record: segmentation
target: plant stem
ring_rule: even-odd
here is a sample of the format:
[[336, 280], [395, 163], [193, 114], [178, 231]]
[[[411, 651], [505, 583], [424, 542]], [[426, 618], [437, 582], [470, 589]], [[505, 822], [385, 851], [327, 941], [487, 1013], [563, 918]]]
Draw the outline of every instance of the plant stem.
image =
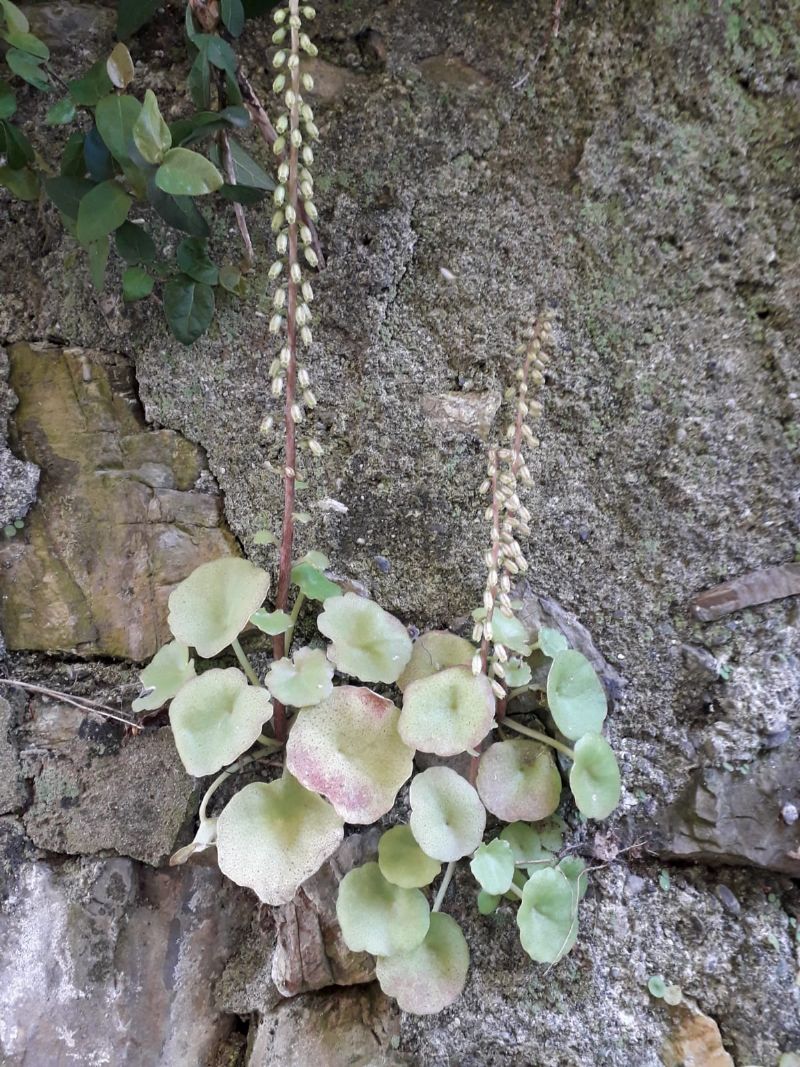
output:
[[290, 655], [295, 630], [301, 609], [306, 599], [304, 593], [300, 591], [296, 599], [291, 615], [291, 622], [285, 633], [285, 652]]
[[214, 780], [208, 788], [201, 801], [198, 813], [198, 817], [202, 823], [207, 817], [207, 806], [213, 795], [226, 779], [250, 764], [272, 755], [272, 752], [259, 752], [242, 758], [223, 770]]
[[456, 866], [456, 861], [450, 861], [446, 868], [440, 884], [433, 904], [432, 911], [437, 912], [440, 910], [445, 896], [453, 877]]
[[535, 730], [518, 723], [510, 717], [507, 717], [503, 720], [505, 725], [526, 736], [534, 739], [550, 746], [562, 753], [572, 760], [575, 761], [575, 752], [567, 746], [542, 732]]
[[515, 884], [513, 882], [509, 888], [509, 892], [521, 899], [523, 898], [523, 894], [519, 887]]
[[87, 698], [70, 696], [62, 692], [34, 684], [7, 678], [0, 678], [0, 684], [44, 695], [75, 707], [86, 713], [94, 713], [121, 723], [130, 727], [137, 727], [141, 725], [135, 720], [131, 720], [119, 715], [102, 705]]
[[[298, 149], [291, 136], [299, 127], [300, 65], [295, 65], [291, 70], [291, 84], [294, 95], [289, 117], [289, 171], [287, 189], [288, 204], [294, 211], [293, 220], [288, 227], [287, 342], [289, 361], [286, 371], [284, 485], [284, 512], [279, 557], [279, 572], [275, 608], [285, 612], [288, 602], [294, 530], [297, 442], [296, 427], [292, 412], [295, 402], [297, 379], [297, 327], [298, 287], [292, 276], [294, 267], [298, 264]], [[283, 705], [277, 700], [274, 704], [274, 726], [277, 739], [284, 742], [287, 734], [286, 712]], [[285, 635], [276, 635], [273, 644], [274, 658], [278, 660], [284, 656], [286, 651]], [[291, 29], [291, 56], [299, 56], [299, 31], [294, 25]], [[289, 16], [299, 16], [299, 0], [289, 0]]]
[[244, 652], [238, 639], [232, 640], [231, 645], [238, 661], [242, 667], [248, 679], [253, 686], [260, 687], [261, 683], [252, 665]]
[[[244, 246], [246, 265], [248, 269], [252, 267], [255, 257], [254, 250], [247, 223], [244, 208], [242, 204], [234, 202], [234, 211], [241, 238]], [[229, 184], [236, 185], [235, 169], [230, 147], [229, 136], [225, 129], [218, 131], [218, 141], [221, 160], [226, 178]]]

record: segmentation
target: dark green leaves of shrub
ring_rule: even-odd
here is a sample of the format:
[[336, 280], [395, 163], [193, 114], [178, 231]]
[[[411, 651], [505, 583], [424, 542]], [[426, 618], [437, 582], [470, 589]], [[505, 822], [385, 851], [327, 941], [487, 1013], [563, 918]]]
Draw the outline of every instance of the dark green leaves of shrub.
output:
[[182, 271], [192, 279], [203, 284], [212, 286], [217, 284], [219, 280], [219, 270], [211, 260], [208, 254], [205, 240], [199, 238], [191, 237], [185, 239], [179, 244], [176, 257], [178, 265]]
[[45, 190], [49, 198], [66, 217], [77, 221], [80, 202], [86, 194], [96, 186], [88, 179], [69, 176], [62, 176], [45, 180]]
[[142, 227], [127, 221], [115, 231], [115, 243], [118, 254], [128, 263], [132, 265], [151, 262], [155, 259], [156, 251], [155, 246], [150, 236]]
[[150, 203], [161, 217], [171, 226], [183, 232], [196, 236], [204, 237], [208, 235], [210, 231], [206, 222], [191, 198], [184, 196], [171, 196], [161, 190], [151, 177], [147, 189], [147, 197]]
[[94, 107], [101, 99], [112, 91], [113, 85], [107, 73], [105, 59], [100, 59], [92, 66], [83, 77], [69, 82], [68, 87], [69, 93], [76, 105]]
[[241, 0], [221, 0], [221, 17], [224, 24], [233, 37], [239, 37], [244, 28], [245, 14]]
[[213, 290], [209, 285], [196, 281], [184, 273], [167, 281], [164, 292], [164, 309], [167, 320], [174, 336], [185, 345], [192, 344], [209, 326], [213, 318], [215, 303]]
[[134, 127], [137, 122], [142, 106], [134, 97], [113, 92], [98, 101], [95, 112], [95, 120], [98, 131], [110, 153], [117, 162], [123, 163], [129, 160]]
[[25, 81], [41, 91], [48, 91], [52, 88], [48, 75], [41, 67], [42, 59], [18, 48], [10, 47], [6, 53], [6, 61], [10, 69]]
[[151, 19], [163, 0], [119, 0], [116, 33], [118, 38], [127, 39], [135, 33]]
[[184, 148], [175, 148], [165, 153], [164, 160], [155, 175], [156, 185], [163, 191], [174, 196], [193, 196], [202, 195], [216, 191], [223, 185], [223, 177], [210, 161], [200, 154]]
[[86, 246], [104, 237], [122, 225], [126, 218], [132, 201], [130, 197], [115, 181], [105, 181], [91, 189], [80, 201], [77, 219], [77, 239]]
[[172, 144], [172, 137], [169, 129], [163, 119], [160, 112], [155, 94], [148, 89], [140, 112], [132, 128], [132, 134], [135, 145], [144, 160], [152, 164], [157, 164], [161, 162]]
[[0, 119], [10, 118], [16, 111], [16, 95], [14, 91], [8, 83], [4, 81], [0, 81]]
[[64, 98], [49, 108], [45, 119], [45, 123], [50, 126], [61, 125], [71, 122], [74, 118], [76, 113], [76, 109], [73, 101], [68, 98]]

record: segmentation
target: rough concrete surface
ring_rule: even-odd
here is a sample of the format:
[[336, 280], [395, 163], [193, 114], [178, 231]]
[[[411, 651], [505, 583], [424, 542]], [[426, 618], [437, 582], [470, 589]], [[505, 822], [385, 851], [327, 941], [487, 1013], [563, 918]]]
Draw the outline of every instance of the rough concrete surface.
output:
[[[793, 597], [700, 624], [687, 609], [693, 595], [724, 580], [798, 557], [800, 409], [800, 18], [795, 0], [564, 2], [558, 39], [548, 41], [552, 3], [525, 0], [319, 0], [317, 189], [327, 267], [315, 284], [317, 321], [310, 363], [319, 405], [313, 427], [327, 454], [307, 469], [299, 549], [314, 546], [410, 625], [442, 627], [464, 618], [481, 597], [486, 531], [479, 494], [486, 438], [503, 431], [504, 412], [486, 422], [512, 375], [519, 329], [545, 305], [554, 308], [557, 351], [545, 388], [540, 450], [532, 454], [530, 586], [585, 625], [619, 687], [607, 728], [623, 769], [623, 805], [607, 826], [583, 825], [568, 811], [572, 844], [596, 865], [576, 950], [552, 971], [531, 963], [519, 946], [510, 908], [479, 918], [468, 873], [460, 871], [447, 905], [466, 926], [473, 962], [464, 998], [439, 1017], [397, 1020], [372, 985], [325, 989], [280, 1002], [271, 977], [276, 925], [247, 893], [215, 896], [225, 930], [209, 955], [186, 944], [178, 983], [163, 991], [144, 1062], [169, 1066], [288, 1062], [338, 1065], [333, 1046], [349, 1048], [352, 1063], [476, 1067], [655, 1067], [676, 1062], [776, 1067], [783, 1052], [800, 1052], [797, 860], [800, 826], [784, 815], [798, 805], [799, 608]], [[150, 867], [190, 835], [191, 781], [180, 787], [177, 761], [154, 725], [99, 754], [51, 720], [39, 758], [24, 757], [35, 707], [23, 700], [0, 747], [2, 766], [18, 764], [2, 824], [2, 875], [10, 887], [3, 914], [0, 1046], [12, 1064], [30, 1064], [104, 1061], [127, 1018], [142, 1018], [164, 960], [155, 952], [108, 963], [141, 914], [166, 931], [193, 879], [215, 875]], [[247, 210], [259, 258], [245, 301], [222, 295], [212, 331], [189, 349], [169, 338], [156, 301], [126, 306], [118, 294], [118, 264], [103, 295], [91, 292], [85, 259], [52, 210], [0, 197], [4, 245], [0, 341], [104, 351], [131, 369], [146, 421], [203, 449], [230, 527], [250, 558], [272, 568], [273, 549], [252, 544], [256, 530], [279, 523], [280, 484], [265, 471], [280, 446], [257, 432], [268, 398], [267, 212]], [[3, 670], [125, 706], [137, 689], [129, 665], [95, 659], [77, 669], [68, 649], [26, 642], [61, 656], [12, 652]], [[179, 14], [168, 7], [132, 43], [139, 92], [150, 84], [181, 113], [188, 67]], [[105, 8], [86, 33], [89, 5], [45, 5], [64, 76], [81, 71], [111, 37]], [[100, 923], [84, 918], [92, 884], [125, 868], [125, 885], [174, 887]], [[30, 507], [36, 471], [16, 468], [10, 476], [27, 525], [13, 540], [30, 546], [47, 497]], [[267, 100], [267, 25], [242, 37], [243, 64]], [[51, 997], [46, 1012], [31, 1003], [28, 944], [52, 948], [36, 962]], [[236, 253], [233, 212], [216, 214], [213, 247], [219, 258]], [[647, 979], [657, 974], [683, 990], [675, 1008], [648, 994]], [[98, 968], [85, 1002], [93, 1027], [77, 1020], [74, 992], [89, 967]], [[24, 463], [13, 403], [8, 397], [13, 459]], [[39, 125], [36, 143], [45, 156], [63, 135]], [[24, 115], [41, 119], [47, 104], [21, 93]], [[197, 1044], [184, 1044], [187, 1012], [197, 1020]], [[102, 801], [118, 778], [118, 809]], [[87, 552], [93, 535], [75, 522]]]

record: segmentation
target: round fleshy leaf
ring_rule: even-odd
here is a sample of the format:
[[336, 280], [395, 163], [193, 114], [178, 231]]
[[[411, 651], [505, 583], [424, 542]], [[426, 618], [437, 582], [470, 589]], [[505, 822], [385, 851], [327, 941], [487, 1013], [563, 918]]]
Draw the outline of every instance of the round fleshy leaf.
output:
[[618, 805], [621, 792], [621, 781], [619, 768], [611, 747], [599, 734], [588, 733], [575, 743], [575, 760], [570, 772], [569, 784], [579, 810], [588, 818], [605, 819]]
[[509, 890], [512, 884], [515, 872], [515, 860], [513, 851], [508, 841], [499, 838], [487, 843], [480, 845], [470, 863], [470, 869], [483, 890], [492, 895], [501, 896]]
[[161, 648], [139, 676], [141, 684], [145, 690], [152, 690], [132, 701], [132, 710], [136, 712], [154, 710], [158, 709], [178, 692], [182, 685], [196, 675], [194, 660], [189, 658], [188, 646], [174, 640]]
[[291, 617], [288, 613], [281, 610], [270, 612], [263, 608], [259, 608], [250, 618], [250, 622], [260, 630], [268, 635], [273, 636], [285, 633], [291, 625]]
[[327, 801], [302, 787], [291, 775], [285, 774], [281, 779], [268, 783], [258, 782], [247, 785], [231, 799], [220, 815], [217, 827], [218, 864], [223, 873], [238, 884], [253, 889], [264, 903], [278, 906], [291, 900], [300, 884], [316, 872], [337, 849], [343, 840], [343, 821]]
[[352, 952], [365, 951], [378, 956], [390, 956], [398, 952], [408, 952], [420, 945], [428, 931], [431, 916], [427, 899], [418, 889], [402, 888], [387, 881], [376, 862], [371, 862], [348, 872], [340, 883], [336, 906], [337, 917], [345, 943]]
[[490, 812], [505, 821], [529, 820], [534, 821], [546, 818], [556, 810], [560, 800], [562, 783], [550, 748], [533, 740], [515, 739], [492, 744], [481, 754], [476, 783], [478, 792], [484, 804]]
[[409, 800], [411, 808], [410, 826], [415, 839], [426, 854], [443, 862], [453, 861], [471, 853], [480, 845], [485, 828], [486, 812], [475, 789], [462, 777], [448, 767], [439, 766], [429, 768], [414, 778], [409, 791]]
[[169, 717], [178, 753], [187, 771], [197, 777], [212, 774], [229, 764], [254, 744], [273, 712], [269, 694], [263, 689], [250, 686], [244, 674], [236, 668], [210, 670], [187, 682], [175, 696], [170, 707]]
[[554, 815], [549, 818], [537, 824], [536, 829], [542, 844], [544, 848], [554, 853], [559, 852], [563, 845], [563, 838], [568, 829], [569, 829], [564, 819], [558, 815]]
[[394, 998], [401, 1010], [418, 1015], [436, 1014], [456, 1001], [463, 991], [469, 966], [469, 950], [464, 936], [455, 920], [447, 914], [436, 912], [431, 915], [429, 930], [422, 944], [412, 951], [387, 957], [379, 957], [376, 962], [376, 976], [384, 993]]
[[478, 910], [481, 915], [489, 915], [495, 912], [502, 899], [502, 896], [490, 894], [481, 889], [477, 895], [477, 904]]
[[402, 692], [413, 682], [454, 666], [469, 666], [475, 653], [475, 648], [471, 642], [447, 631], [431, 631], [421, 635], [414, 643], [411, 657], [397, 683]]
[[266, 676], [265, 684], [275, 698], [285, 705], [300, 707], [315, 705], [329, 697], [333, 691], [333, 668], [323, 651], [316, 649], [300, 648], [291, 659], [285, 657], [275, 662]]
[[513, 851], [515, 863], [529, 861], [530, 865], [522, 868], [527, 874], [531, 874], [545, 863], [552, 863], [554, 858], [552, 854], [543, 844], [538, 830], [524, 822], [514, 822], [504, 828], [500, 834], [501, 839], [508, 842]]
[[579, 652], [570, 649], [556, 653], [547, 678], [547, 701], [557, 727], [567, 737], [574, 740], [589, 732], [597, 733], [601, 728], [607, 712], [606, 695], [601, 682], [588, 660]]
[[238, 637], [254, 612], [262, 603], [268, 590], [270, 581], [268, 574], [248, 561], [237, 557], [226, 557], [199, 566], [170, 593], [168, 625], [174, 636], [185, 644], [196, 649], [197, 653], [205, 659], [215, 656]]
[[542, 627], [539, 631], [537, 637], [538, 647], [541, 652], [549, 658], [554, 658], [559, 652], [567, 650], [569, 646], [567, 640], [561, 632], [552, 628]]
[[508, 660], [504, 667], [504, 680], [508, 688], [516, 688], [525, 686], [530, 683], [532, 676], [532, 670], [528, 663], [516, 658]]
[[424, 853], [416, 841], [409, 826], [400, 825], [391, 828], [382, 835], [378, 848], [378, 862], [381, 872], [388, 881], [403, 888], [420, 888], [428, 885], [437, 877], [441, 870], [441, 864]]
[[469, 667], [456, 666], [410, 683], [405, 692], [400, 720], [400, 734], [409, 746], [441, 756], [452, 756], [478, 745], [490, 730], [494, 720], [495, 700], [489, 679], [483, 674], [474, 675]]
[[342, 595], [341, 588], [323, 574], [321, 569], [310, 561], [301, 561], [292, 568], [291, 575], [291, 581], [298, 586], [301, 591], [307, 598], [323, 602], [332, 597], [338, 597]]
[[319, 631], [332, 641], [327, 655], [341, 672], [358, 678], [362, 681], [392, 683], [397, 680], [410, 658], [412, 650], [412, 642], [404, 625], [374, 602], [350, 593], [337, 597], [332, 597], [325, 601], [324, 609], [317, 621]]
[[371, 824], [391, 809], [401, 785], [410, 777], [413, 769], [413, 751], [404, 744], [397, 730], [399, 711], [391, 702], [364, 687], [340, 686], [324, 701], [315, 706], [301, 709], [292, 725], [286, 750], [286, 767], [308, 788], [327, 796], [341, 817], [350, 823]]
[[557, 867], [568, 879], [572, 884], [575, 890], [575, 894], [578, 901], [582, 900], [586, 893], [588, 888], [588, 877], [585, 873], [586, 867], [586, 863], [581, 857], [575, 856], [566, 856], [558, 863]]
[[497, 608], [492, 615], [492, 637], [494, 644], [501, 644], [509, 651], [517, 652], [525, 658], [531, 654], [533, 643], [528, 629], [516, 616], [508, 617]]
[[576, 888], [563, 873], [553, 868], [542, 868], [533, 873], [523, 888], [523, 897], [517, 913], [517, 923], [523, 948], [533, 960], [543, 963], [555, 963], [568, 953], [576, 941], [578, 929]]

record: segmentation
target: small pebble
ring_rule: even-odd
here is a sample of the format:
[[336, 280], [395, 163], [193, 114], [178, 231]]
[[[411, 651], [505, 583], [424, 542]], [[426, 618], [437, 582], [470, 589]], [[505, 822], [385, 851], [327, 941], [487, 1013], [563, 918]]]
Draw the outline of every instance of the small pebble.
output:
[[725, 910], [734, 915], [740, 914], [741, 910], [741, 906], [737, 898], [730, 888], [723, 884], [719, 884], [715, 890], [715, 894], [725, 909]]
[[795, 824], [800, 816], [797, 806], [791, 803], [787, 803], [783, 807], [781, 812], [783, 820], [787, 825], [791, 825]]
[[389, 573], [391, 565], [388, 559], [380, 555], [376, 555], [374, 558], [374, 562], [380, 571], [385, 574]]

